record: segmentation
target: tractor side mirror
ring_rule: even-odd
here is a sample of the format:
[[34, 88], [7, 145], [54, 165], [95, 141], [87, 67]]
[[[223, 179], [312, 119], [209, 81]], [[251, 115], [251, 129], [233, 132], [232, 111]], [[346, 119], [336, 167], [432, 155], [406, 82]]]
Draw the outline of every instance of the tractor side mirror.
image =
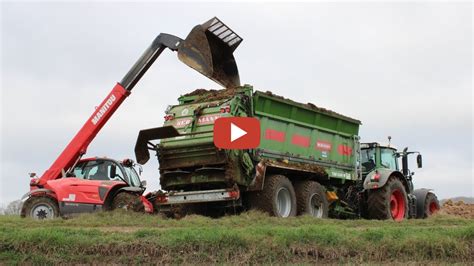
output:
[[147, 181], [146, 180], [142, 180], [140, 186], [142, 187], [146, 187], [147, 185]]
[[418, 168], [422, 168], [422, 155], [420, 154], [418, 154], [417, 157], [416, 161], [417, 159], [417, 164]]

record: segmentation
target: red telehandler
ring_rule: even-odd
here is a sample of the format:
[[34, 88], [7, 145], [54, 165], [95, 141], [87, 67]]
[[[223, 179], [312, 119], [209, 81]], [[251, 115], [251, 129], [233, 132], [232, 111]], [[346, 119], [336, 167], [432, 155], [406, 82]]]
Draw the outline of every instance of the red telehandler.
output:
[[145, 183], [141, 181], [134, 167], [134, 162], [129, 159], [118, 161], [106, 158], [82, 158], [91, 142], [131, 92], [133, 88], [162, 52], [167, 48], [178, 53], [178, 57], [182, 62], [225, 87], [232, 87], [240, 85], [238, 72], [232, 52], [243, 40], [217, 18], [213, 18], [203, 24], [195, 26], [184, 40], [172, 35], [162, 33], [157, 36], [151, 45], [142, 55], [121, 81], [115, 86], [51, 166], [40, 178], [31, 173], [30, 190], [23, 198], [23, 204], [21, 215], [40, 219], [51, 218], [76, 213], [123, 208], [153, 212], [153, 206], [147, 198], [143, 195]]

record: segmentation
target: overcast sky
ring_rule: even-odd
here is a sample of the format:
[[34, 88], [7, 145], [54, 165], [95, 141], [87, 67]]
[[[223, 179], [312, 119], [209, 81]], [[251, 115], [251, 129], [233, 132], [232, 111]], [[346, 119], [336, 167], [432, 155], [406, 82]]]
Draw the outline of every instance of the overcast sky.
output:
[[[1, 113], [0, 204], [20, 198], [29, 188], [29, 171], [42, 175], [101, 101], [129, 69], [157, 34], [164, 31], [184, 38], [192, 27], [216, 15], [245, 39], [235, 53], [242, 83], [251, 84], [258, 90], [269, 91], [302, 102], [311, 102], [362, 121], [360, 135], [363, 141], [385, 141], [388, 135], [392, 136], [392, 143], [401, 149], [406, 146], [423, 154], [424, 168], [416, 170], [414, 161], [411, 162], [416, 187], [433, 188], [440, 198], [456, 196], [473, 196], [473, 192], [472, 25], [472, 3], [401, 3], [397, 4], [369, 3], [244, 4], [170, 3], [2, 3], [1, 8]], [[133, 149], [139, 129], [162, 126], [165, 106], [176, 103], [177, 96], [198, 88], [220, 88], [216, 84], [181, 63], [173, 52], [165, 51], [89, 147], [88, 156], [106, 156], [119, 159], [134, 156]], [[144, 168], [142, 179], [147, 179], [151, 191], [159, 188], [157, 160], [151, 160]]]

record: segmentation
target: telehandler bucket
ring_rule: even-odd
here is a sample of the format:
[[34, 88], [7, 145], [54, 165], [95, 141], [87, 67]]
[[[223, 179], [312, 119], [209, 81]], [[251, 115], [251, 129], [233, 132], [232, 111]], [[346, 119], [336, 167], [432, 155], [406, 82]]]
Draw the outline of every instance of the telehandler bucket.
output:
[[234, 51], [242, 41], [242, 38], [239, 36], [216, 17], [215, 17], [203, 24], [195, 26], [178, 48], [178, 58], [184, 63], [209, 78], [220, 84], [226, 88], [232, 88], [240, 86], [240, 80], [236, 63], [233, 54]]

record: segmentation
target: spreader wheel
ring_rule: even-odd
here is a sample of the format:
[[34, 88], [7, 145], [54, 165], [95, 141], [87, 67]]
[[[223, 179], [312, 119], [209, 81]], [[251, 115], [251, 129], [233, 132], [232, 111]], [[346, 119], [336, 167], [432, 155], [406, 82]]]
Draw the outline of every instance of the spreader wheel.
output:
[[257, 209], [268, 213], [272, 216], [281, 217], [291, 217], [296, 216], [297, 212], [295, 191], [291, 182], [284, 175], [274, 175], [266, 178], [263, 190], [261, 191], [249, 193], [248, 197], [250, 208]]
[[316, 218], [328, 218], [328, 203], [325, 190], [322, 185], [315, 181], [306, 180], [295, 183], [295, 190], [296, 194], [298, 215], [308, 215], [312, 216]]

